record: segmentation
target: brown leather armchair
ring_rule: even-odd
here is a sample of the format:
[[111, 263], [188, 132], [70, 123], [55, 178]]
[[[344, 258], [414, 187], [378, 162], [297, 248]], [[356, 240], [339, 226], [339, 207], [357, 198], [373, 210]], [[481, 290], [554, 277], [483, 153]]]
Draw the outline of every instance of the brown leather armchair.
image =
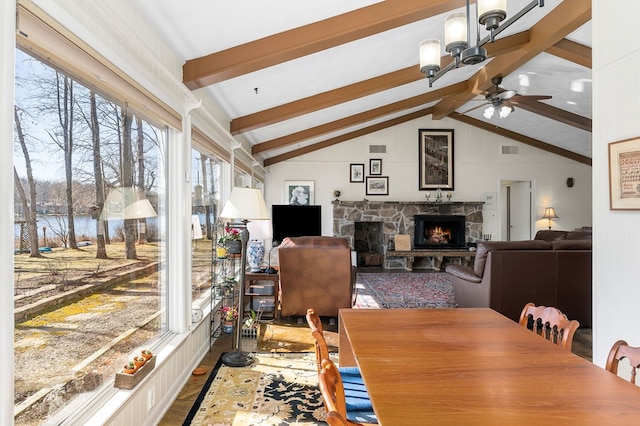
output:
[[351, 263], [351, 251], [346, 239], [338, 237], [317, 236], [313, 237], [303, 237], [285, 238], [279, 248], [279, 274], [280, 278], [279, 297], [281, 307], [280, 316], [305, 316], [308, 308], [313, 308], [317, 315], [334, 317], [338, 315], [339, 308], [352, 308], [355, 282], [355, 269]]

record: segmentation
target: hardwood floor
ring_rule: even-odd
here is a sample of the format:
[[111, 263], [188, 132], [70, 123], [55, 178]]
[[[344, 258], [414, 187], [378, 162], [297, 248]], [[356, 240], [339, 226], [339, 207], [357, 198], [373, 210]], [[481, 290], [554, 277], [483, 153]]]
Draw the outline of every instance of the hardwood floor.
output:
[[[192, 376], [159, 424], [162, 426], [170, 426], [181, 425], [185, 419], [222, 353], [230, 350], [231, 346], [231, 339], [230, 335], [223, 335], [215, 341], [209, 353], [204, 357], [199, 366], [207, 369], [207, 373], [200, 376]], [[592, 360], [592, 329], [578, 329], [575, 334], [572, 348], [572, 352], [590, 361]]]

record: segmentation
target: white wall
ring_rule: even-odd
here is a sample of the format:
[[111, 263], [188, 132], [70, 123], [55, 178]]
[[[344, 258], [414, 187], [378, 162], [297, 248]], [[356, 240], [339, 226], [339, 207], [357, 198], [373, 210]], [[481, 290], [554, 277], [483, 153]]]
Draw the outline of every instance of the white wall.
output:
[[[553, 228], [569, 230], [592, 224], [591, 209], [591, 167], [514, 141], [470, 126], [452, 119], [433, 121], [428, 116], [370, 134], [284, 162], [269, 166], [266, 178], [266, 200], [268, 204], [286, 204], [284, 196], [284, 180], [311, 180], [315, 182], [315, 203], [323, 206], [323, 235], [332, 235], [332, 210], [333, 190], [341, 190], [340, 200], [350, 200], [425, 201], [425, 191], [418, 190], [418, 129], [454, 129], [454, 182], [453, 201], [483, 201], [485, 193], [492, 192], [499, 196], [500, 180], [533, 180], [537, 189], [534, 193], [534, 203], [536, 207], [535, 230], [547, 227], [547, 221], [540, 219], [546, 206], [554, 206], [559, 217], [553, 221]], [[364, 183], [349, 183], [349, 163], [364, 163], [368, 176], [369, 158], [382, 158], [382, 176], [389, 176], [389, 196], [366, 196]], [[500, 222], [499, 209], [485, 211], [483, 232], [497, 236]], [[501, 155], [501, 145], [518, 146], [519, 155], [505, 156]], [[387, 145], [386, 154], [369, 154], [369, 145]], [[576, 184], [569, 189], [565, 182], [568, 177], [573, 177]], [[516, 113], [508, 119], [518, 119]]]
[[613, 211], [609, 209], [608, 143], [640, 136], [640, 80], [637, 75], [640, 70], [640, 39], [636, 34], [637, 20], [640, 15], [640, 3], [633, 0], [620, 0], [613, 2], [605, 0], [592, 0], [593, 31], [593, 170], [594, 258], [594, 314], [593, 323], [594, 363], [604, 366], [609, 349], [616, 340], [624, 339], [633, 346], [640, 346], [640, 311], [637, 304], [640, 299], [640, 284], [637, 267], [640, 250], [640, 211]]

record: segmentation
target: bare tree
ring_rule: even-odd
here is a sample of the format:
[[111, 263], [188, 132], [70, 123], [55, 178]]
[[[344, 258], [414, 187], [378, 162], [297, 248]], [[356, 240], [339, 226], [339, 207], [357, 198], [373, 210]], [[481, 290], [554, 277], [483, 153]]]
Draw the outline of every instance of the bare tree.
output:
[[[121, 156], [122, 184], [123, 188], [129, 188], [133, 189], [134, 178], [133, 173], [133, 168], [132, 129], [132, 124], [133, 118], [131, 113], [126, 108], [122, 110], [122, 152]], [[124, 218], [125, 247], [125, 259], [137, 259], [137, 255], [135, 245], [136, 220]], [[133, 201], [133, 190], [124, 190], [123, 195], [131, 199], [124, 199], [124, 206], [130, 205]]]
[[[142, 119], [136, 115], [136, 126], [137, 130], [136, 147], [136, 153], [138, 166], [137, 175], [137, 185], [140, 190], [145, 191], [145, 171], [144, 138]], [[147, 244], [147, 225], [145, 217], [138, 219], [138, 244]]]
[[18, 113], [18, 108], [14, 106], [14, 116], [16, 131], [16, 135], [22, 151], [25, 160], [27, 177], [27, 181], [29, 188], [29, 198], [28, 200], [15, 167], [14, 168], [14, 179], [15, 185], [22, 203], [29, 236], [30, 248], [30, 257], [38, 258], [43, 257], [38, 250], [39, 246], [37, 224], [37, 204], [36, 187], [29, 153], [22, 128], [20, 117]]
[[66, 188], [66, 197], [67, 215], [69, 239], [69, 247], [73, 249], [78, 249], [76, 240], [74, 220], [73, 195], [73, 168], [74, 134], [73, 130], [74, 118], [74, 101], [73, 96], [74, 84], [71, 78], [56, 72], [55, 75], [56, 85], [55, 89], [56, 101], [56, 114], [60, 127], [60, 132], [54, 132], [48, 129], [48, 134], [56, 145], [62, 150], [64, 157]]
[[[100, 148], [100, 128], [97, 111], [96, 102], [96, 97], [95, 92], [90, 91], [90, 127], [92, 136], [93, 158], [93, 166], [95, 182], [95, 189], [96, 205], [100, 212], [104, 206], [104, 184], [101, 165], [102, 163]], [[105, 233], [105, 223], [101, 218], [97, 218], [96, 223], [96, 235], [97, 247], [96, 258], [101, 259], [108, 259], [106, 248]]]

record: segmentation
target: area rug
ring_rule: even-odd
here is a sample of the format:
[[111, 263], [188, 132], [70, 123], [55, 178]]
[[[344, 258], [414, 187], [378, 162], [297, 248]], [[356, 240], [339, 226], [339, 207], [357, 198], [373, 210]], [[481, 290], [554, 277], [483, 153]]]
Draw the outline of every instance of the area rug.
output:
[[358, 273], [356, 277], [356, 289], [357, 295], [355, 308], [447, 308], [456, 307], [453, 288], [448, 274], [440, 272], [420, 273], [413, 272], [401, 273]]
[[219, 361], [183, 424], [196, 426], [251, 425], [327, 425], [323, 420], [325, 412], [318, 386], [315, 353], [275, 353], [267, 354], [257, 353], [253, 365], [246, 367], [227, 367]]

